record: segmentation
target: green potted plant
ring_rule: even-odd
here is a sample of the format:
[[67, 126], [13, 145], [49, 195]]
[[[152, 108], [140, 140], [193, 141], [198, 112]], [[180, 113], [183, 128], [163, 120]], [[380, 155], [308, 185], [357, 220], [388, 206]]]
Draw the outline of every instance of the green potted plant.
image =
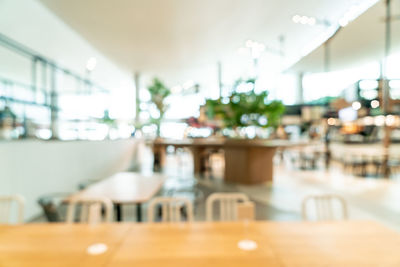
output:
[[212, 120], [222, 121], [223, 127], [228, 128], [235, 129], [239, 127], [255, 126], [265, 128], [272, 127], [276, 127], [279, 125], [280, 119], [285, 109], [284, 105], [279, 101], [272, 101], [268, 100], [268, 91], [264, 91], [257, 93], [252, 90], [245, 92], [237, 92], [237, 87], [243, 83], [252, 83], [254, 86], [255, 80], [253, 79], [244, 80], [240, 79], [234, 83], [234, 89], [228, 97], [224, 98], [220, 98], [215, 100], [209, 99], [206, 100], [205, 106], [207, 117]]
[[151, 100], [150, 101], [154, 104], [157, 109], [159, 113], [159, 116], [152, 116], [151, 121], [153, 123], [157, 126], [157, 137], [161, 136], [160, 135], [160, 125], [163, 118], [169, 106], [166, 103], [166, 98], [171, 94], [171, 90], [160, 80], [158, 78], [154, 78], [152, 82], [148, 88], [148, 90], [151, 96]]

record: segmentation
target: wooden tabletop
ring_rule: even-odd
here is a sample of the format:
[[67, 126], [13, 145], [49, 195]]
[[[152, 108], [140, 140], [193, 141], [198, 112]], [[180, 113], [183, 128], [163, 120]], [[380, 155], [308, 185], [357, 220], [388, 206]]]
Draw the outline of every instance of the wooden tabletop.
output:
[[81, 197], [85, 198], [98, 197], [106, 197], [116, 204], [124, 204], [141, 203], [146, 202], [152, 198], [159, 190], [165, 181], [165, 177], [158, 174], [153, 174], [149, 176], [128, 172], [121, 172], [90, 186], [84, 190], [72, 195], [71, 197]]
[[[90, 225], [34, 224], [18, 226], [0, 226], [0, 266], [99, 266], [112, 267], [131, 266], [184, 267], [227, 266], [302, 266], [306, 267], [325, 266], [400, 266], [400, 234], [373, 222], [353, 222], [261, 222], [217, 223], [167, 224], [118, 224]], [[97, 243], [107, 244], [108, 249], [103, 255], [89, 255], [86, 251], [89, 246]], [[238, 241], [248, 239], [255, 241], [258, 247], [251, 251], [245, 251], [238, 248]]]

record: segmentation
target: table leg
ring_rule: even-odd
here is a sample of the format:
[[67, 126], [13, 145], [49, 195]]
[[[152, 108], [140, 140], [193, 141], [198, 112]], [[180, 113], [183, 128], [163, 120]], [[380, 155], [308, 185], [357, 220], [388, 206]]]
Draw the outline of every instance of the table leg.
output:
[[136, 206], [137, 218], [137, 222], [142, 222], [142, 207], [141, 203], [137, 203]]
[[118, 222], [122, 221], [122, 208], [121, 204], [117, 204], [119, 203], [115, 204], [116, 215], [116, 219]]
[[163, 167], [165, 162], [166, 152], [166, 147], [164, 146], [158, 146], [154, 145], [153, 148], [153, 154], [154, 158], [153, 165], [153, 170], [157, 172], [161, 171]]
[[191, 147], [191, 149], [193, 157], [194, 173], [197, 174], [203, 174], [205, 169], [203, 157], [204, 149], [200, 147]]

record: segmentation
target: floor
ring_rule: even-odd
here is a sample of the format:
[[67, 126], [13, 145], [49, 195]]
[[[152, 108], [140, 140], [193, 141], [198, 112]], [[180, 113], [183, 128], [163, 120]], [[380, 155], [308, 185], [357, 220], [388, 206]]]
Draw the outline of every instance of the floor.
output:
[[[349, 213], [349, 219], [356, 220], [373, 220], [378, 221], [393, 229], [400, 231], [400, 181], [397, 177], [385, 178], [364, 178], [345, 173], [339, 164], [332, 163], [328, 171], [322, 165], [315, 170], [300, 170], [288, 160], [275, 159], [274, 182], [257, 185], [250, 185], [229, 184], [223, 181], [223, 159], [220, 155], [216, 155], [211, 159], [212, 171], [201, 177], [193, 177], [190, 151], [171, 151], [167, 156], [165, 172], [169, 181], [194, 180], [198, 181], [197, 188], [204, 193], [203, 199], [213, 192], [242, 192], [248, 195], [256, 205], [256, 220], [301, 220], [301, 204], [304, 196], [315, 194], [335, 194], [344, 198], [347, 204]], [[145, 148], [142, 153], [145, 159], [142, 163], [142, 172], [151, 172], [151, 151]], [[200, 201], [196, 206], [195, 220], [204, 220], [204, 201]]]
[[[301, 220], [301, 204], [304, 197], [313, 194], [335, 194], [344, 198], [347, 204], [349, 213], [349, 220], [373, 220], [378, 221], [391, 228], [400, 231], [400, 181], [397, 177], [385, 178], [364, 178], [344, 173], [340, 165], [332, 163], [328, 171], [321, 166], [314, 170], [302, 170], [298, 168], [287, 159], [275, 159], [274, 182], [257, 185], [243, 185], [226, 183], [223, 179], [223, 156], [216, 154], [211, 159], [212, 170], [203, 176], [194, 176], [191, 155], [189, 151], [183, 150], [174, 151], [170, 150], [167, 156], [164, 172], [168, 178], [163, 189], [159, 193], [159, 195], [166, 195], [183, 196], [195, 199], [195, 220], [200, 221], [205, 220], [205, 200], [210, 193], [217, 192], [242, 192], [248, 195], [255, 204], [257, 220], [275, 220], [288, 221]], [[141, 147], [140, 152], [140, 172], [147, 173], [152, 173], [152, 157], [151, 150], [147, 147]], [[124, 206], [123, 211], [124, 221], [135, 221], [135, 206]], [[44, 217], [36, 219], [43, 222]], [[143, 212], [148, 207], [143, 205]], [[146, 212], [143, 213], [146, 221]]]

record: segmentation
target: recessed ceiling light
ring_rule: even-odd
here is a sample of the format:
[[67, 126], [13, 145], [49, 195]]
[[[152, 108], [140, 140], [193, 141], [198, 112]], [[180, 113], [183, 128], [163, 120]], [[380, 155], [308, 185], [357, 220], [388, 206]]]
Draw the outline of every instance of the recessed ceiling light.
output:
[[258, 58], [260, 57], [262, 52], [266, 49], [266, 46], [263, 44], [255, 41], [249, 40], [248, 39], [245, 43], [246, 48], [242, 47], [238, 49], [238, 53], [243, 54], [249, 50], [253, 58]]
[[297, 24], [298, 23], [305, 25], [307, 24], [308, 25], [313, 26], [317, 24], [318, 23], [322, 24], [322, 22], [318, 21], [315, 17], [303, 16], [298, 15], [294, 15], [292, 18], [292, 21]]
[[292, 19], [294, 23], [299, 23], [300, 22], [301, 16], [297, 15], [294, 15], [292, 18]]
[[94, 57], [90, 57], [92, 58], [89, 58], [86, 65], [86, 69], [90, 72], [94, 70], [97, 64], [97, 59]]
[[307, 24], [308, 22], [308, 17], [306, 16], [302, 16], [300, 20], [300, 23], [303, 24]]
[[308, 19], [308, 24], [312, 26], [316, 24], [316, 19], [312, 17]]

